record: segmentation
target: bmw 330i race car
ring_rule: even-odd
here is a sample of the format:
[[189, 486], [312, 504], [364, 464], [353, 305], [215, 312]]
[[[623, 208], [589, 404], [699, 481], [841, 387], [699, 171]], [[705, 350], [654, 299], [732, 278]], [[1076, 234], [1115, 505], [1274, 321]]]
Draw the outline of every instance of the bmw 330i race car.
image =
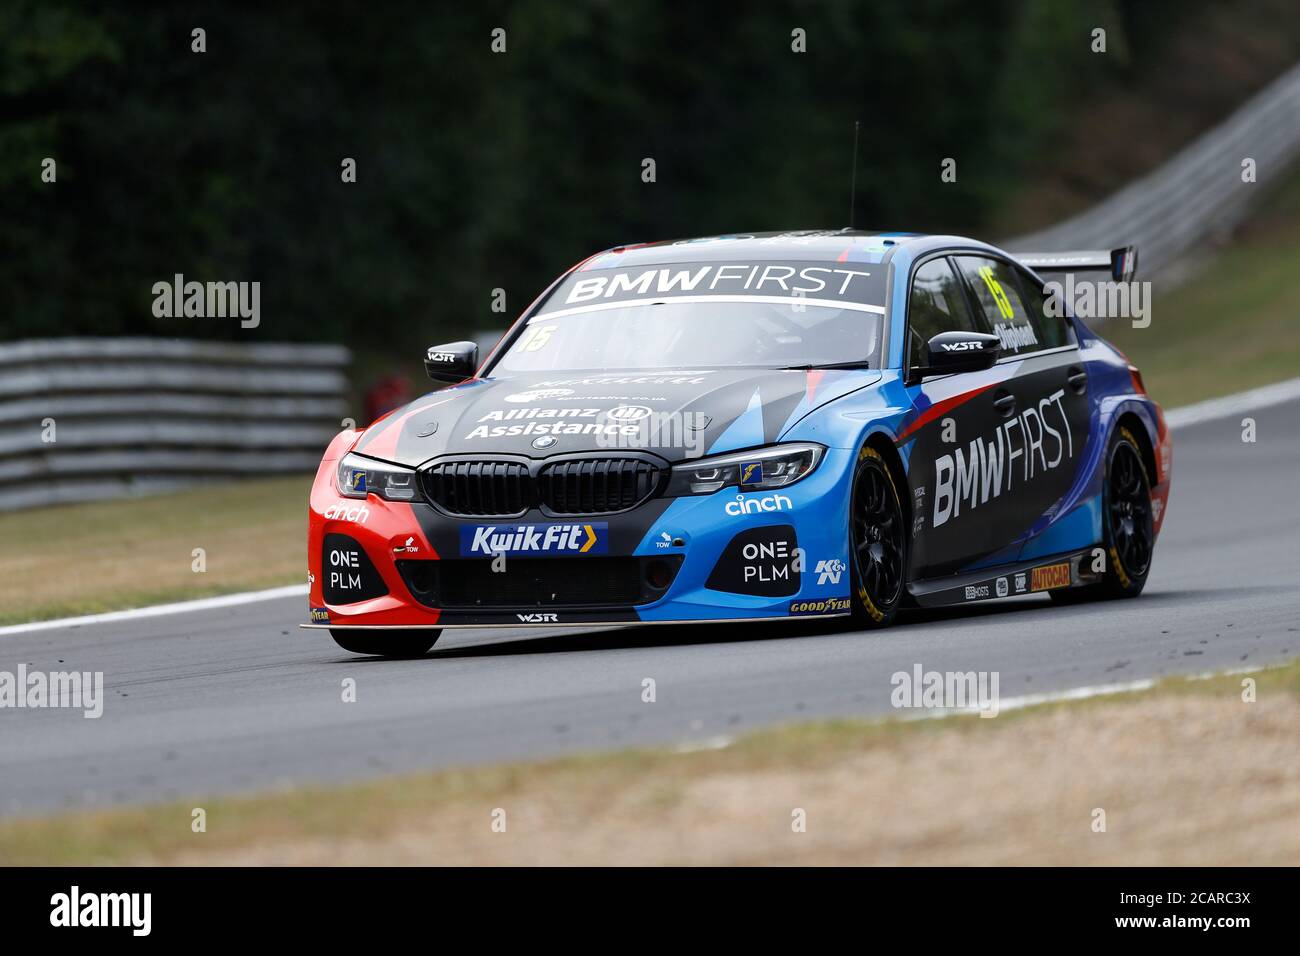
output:
[[400, 656], [423, 654], [446, 627], [692, 622], [844, 616], [867, 628], [889, 624], [902, 607], [947, 605], [1047, 592], [1054, 600], [1137, 595], [1145, 584], [1170, 487], [1171, 445], [1161, 412], [1128, 359], [1077, 319], [1033, 269], [1113, 269], [1115, 279], [1130, 276], [1136, 251], [1016, 256], [967, 238], [842, 231], [731, 236], [617, 247], [588, 258], [555, 281], [524, 313], [480, 366], [475, 344], [461, 341], [427, 350], [428, 375], [447, 384], [360, 430], [344, 430], [327, 447], [310, 496], [309, 552], [310, 626], [325, 628], [349, 651]]

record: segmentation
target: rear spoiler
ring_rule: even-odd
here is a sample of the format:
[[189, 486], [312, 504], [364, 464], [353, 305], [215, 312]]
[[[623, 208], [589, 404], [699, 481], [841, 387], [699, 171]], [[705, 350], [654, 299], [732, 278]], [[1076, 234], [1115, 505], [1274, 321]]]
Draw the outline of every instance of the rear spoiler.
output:
[[1131, 281], [1136, 274], [1138, 251], [1136, 246], [1126, 246], [1109, 251], [1067, 251], [1048, 253], [1011, 253], [1013, 257], [1026, 266], [1040, 272], [1053, 273], [1099, 271], [1108, 271], [1115, 281]]

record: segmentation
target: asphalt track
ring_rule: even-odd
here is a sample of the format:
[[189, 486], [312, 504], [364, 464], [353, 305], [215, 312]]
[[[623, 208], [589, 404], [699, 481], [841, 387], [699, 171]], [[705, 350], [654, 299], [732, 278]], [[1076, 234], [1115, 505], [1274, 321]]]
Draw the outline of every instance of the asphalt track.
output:
[[[0, 815], [27, 815], [314, 783], [335, 783], [400, 772], [634, 745], [703, 741], [767, 725], [822, 717], [890, 714], [891, 674], [903, 669], [999, 671], [1002, 697], [1281, 662], [1300, 653], [1300, 400], [1256, 411], [1258, 442], [1242, 443], [1240, 415], [1188, 426], [1174, 433], [1174, 491], [1146, 593], [1137, 600], [1057, 608], [1043, 596], [999, 601], [913, 617], [880, 634], [844, 631], [813, 622], [525, 631], [511, 629], [447, 632], [428, 658], [406, 662], [360, 658], [338, 650], [325, 632], [298, 629], [307, 611], [301, 597], [150, 618], [0, 635], [0, 669], [104, 671], [106, 701], [102, 719], [85, 719], [79, 710], [0, 710]], [[356, 703], [341, 701], [344, 678], [356, 679]], [[644, 678], [656, 681], [656, 702], [641, 701]]]

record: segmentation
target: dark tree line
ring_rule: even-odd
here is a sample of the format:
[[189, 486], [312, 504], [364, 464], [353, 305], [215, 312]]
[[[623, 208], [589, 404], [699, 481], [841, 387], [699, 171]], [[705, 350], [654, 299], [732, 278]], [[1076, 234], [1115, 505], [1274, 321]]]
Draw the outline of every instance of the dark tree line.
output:
[[[591, 251], [619, 242], [733, 231], [846, 225], [853, 120], [862, 122], [856, 220], [862, 226], [916, 230], [980, 230], [1089, 89], [1129, 70], [1132, 45], [1153, 37], [1188, 4], [1070, 0], [683, 4], [598, 0], [435, 5], [229, 4], [197, 6], [11, 0], [0, 6], [0, 326], [3, 339], [72, 334], [145, 334], [423, 344], [477, 327], [500, 327], [559, 271]], [[246, 331], [236, 321], [154, 318], [151, 286], [178, 273], [200, 281], [261, 281], [262, 324]], [[1097, 25], [1107, 29], [1108, 56], [1092, 54], [1088, 37]], [[492, 289], [506, 289], [508, 315], [491, 313]], [[956, 182], [939, 178], [944, 158], [956, 159]], [[356, 161], [356, 183], [342, 182], [343, 159]], [[505, 53], [492, 52], [492, 30], [505, 29]], [[56, 182], [41, 181], [46, 157], [56, 160]], [[192, 51], [194, 28], [204, 29], [206, 52]], [[644, 159], [654, 159], [656, 182], [643, 182]], [[791, 50], [802, 29], [807, 53]]]

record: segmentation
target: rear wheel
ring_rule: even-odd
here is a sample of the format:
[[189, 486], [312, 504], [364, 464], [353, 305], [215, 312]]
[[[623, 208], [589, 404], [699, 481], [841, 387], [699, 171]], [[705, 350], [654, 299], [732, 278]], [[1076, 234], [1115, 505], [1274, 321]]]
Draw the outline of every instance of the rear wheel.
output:
[[1136, 597], [1143, 590], [1151, 565], [1154, 543], [1154, 528], [1149, 476], [1136, 438], [1127, 428], [1121, 427], [1114, 434], [1107, 452], [1107, 466], [1103, 500], [1105, 567], [1102, 581], [1095, 586], [1049, 592], [1053, 599], [1064, 604], [1095, 597]]
[[902, 601], [905, 591], [908, 542], [902, 507], [894, 481], [881, 455], [872, 448], [863, 447], [856, 466], [850, 508], [850, 530], [853, 597], [852, 606], [855, 619], [867, 627], [882, 627], [891, 623]]
[[440, 635], [440, 629], [419, 629], [388, 631], [374, 630], [330, 629], [330, 633], [337, 644], [344, 649], [357, 654], [395, 658], [414, 658], [422, 656], [430, 650]]

